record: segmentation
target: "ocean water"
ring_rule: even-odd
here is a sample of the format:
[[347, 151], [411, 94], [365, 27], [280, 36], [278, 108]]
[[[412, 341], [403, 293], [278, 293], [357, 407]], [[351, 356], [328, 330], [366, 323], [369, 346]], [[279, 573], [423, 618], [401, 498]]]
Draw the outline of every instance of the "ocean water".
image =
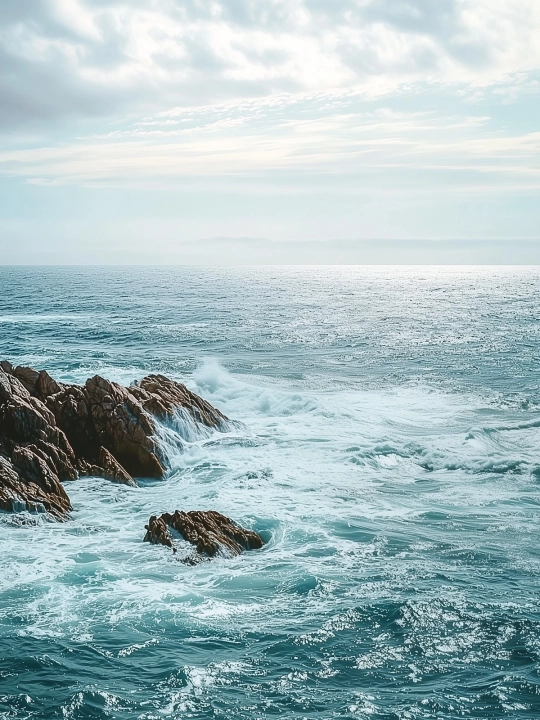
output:
[[[179, 379], [241, 424], [229, 432], [171, 438], [169, 445], [170, 469], [166, 478], [129, 489], [96, 479], [75, 481], [67, 487], [75, 508], [70, 522], [55, 525], [38, 516], [0, 516], [0, 718], [159, 718], [264, 718], [479, 719], [540, 717], [540, 389], [540, 268], [498, 267], [4, 268], [0, 268], [0, 356], [44, 369], [60, 380], [81, 381], [96, 373], [125, 384], [154, 371]], [[265, 536], [264, 549], [191, 567], [179, 563], [168, 549], [141, 542], [149, 515], [177, 509], [217, 509]]]

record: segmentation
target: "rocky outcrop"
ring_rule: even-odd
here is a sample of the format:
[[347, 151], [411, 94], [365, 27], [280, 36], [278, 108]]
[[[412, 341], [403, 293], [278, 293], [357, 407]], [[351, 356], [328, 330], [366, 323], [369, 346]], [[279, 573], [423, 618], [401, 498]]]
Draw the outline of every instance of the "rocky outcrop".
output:
[[65, 518], [71, 509], [70, 501], [62, 485], [46, 463], [27, 448], [19, 448], [12, 463], [5, 455], [0, 455], [0, 509], [9, 512], [21, 512], [26, 510], [32, 512], [47, 512], [56, 519], [60, 520]]
[[69, 499], [60, 481], [77, 478], [76, 459], [72, 449], [64, 434], [56, 425], [54, 415], [37, 397], [31, 395], [33, 373], [24, 373], [22, 368], [13, 369], [7, 362], [0, 365], [0, 508], [9, 511], [23, 511], [46, 512], [58, 519], [65, 517], [71, 508]]
[[177, 410], [181, 408], [185, 409], [196, 423], [211, 427], [218, 427], [229, 420], [222, 413], [200, 397], [188, 390], [184, 385], [175, 382], [162, 375], [150, 375], [130, 387], [131, 394], [136, 397], [147, 412], [161, 420], [167, 420], [172, 418]]
[[101, 447], [98, 460], [99, 464], [95, 465], [83, 460], [79, 460], [79, 471], [81, 476], [88, 477], [94, 476], [101, 477], [110, 481], [135, 487], [138, 485], [133, 478], [120, 464], [109, 451]]
[[58, 519], [65, 518], [72, 507], [61, 482], [84, 476], [99, 476], [128, 485], [136, 485], [134, 477], [161, 478], [166, 470], [156, 441], [157, 421], [168, 421], [181, 409], [186, 410], [195, 424], [219, 428], [228, 420], [222, 413], [180, 384], [160, 375], [150, 375], [131, 387], [127, 388], [98, 376], [90, 378], [83, 386], [57, 383], [47, 372], [24, 367], [13, 367], [8, 361], [1, 361], [0, 369], [0, 509], [11, 511], [29, 510], [46, 512]]
[[131, 392], [126, 388], [97, 376], [88, 380], [85, 385], [85, 392], [92, 426], [99, 444], [109, 450], [131, 475], [154, 478], [161, 478], [164, 473], [164, 467], [159, 459], [155, 439], [156, 430], [153, 418]]
[[230, 556], [237, 556], [245, 550], [259, 549], [265, 544], [259, 534], [253, 531], [244, 529], [229, 518], [216, 511], [197, 511], [183, 512], [178, 510], [172, 514], [166, 512], [159, 517], [153, 515], [145, 527], [147, 531], [143, 541], [155, 544], [161, 544], [172, 548], [176, 552], [171, 529], [196, 548], [199, 557], [213, 557], [219, 554]]

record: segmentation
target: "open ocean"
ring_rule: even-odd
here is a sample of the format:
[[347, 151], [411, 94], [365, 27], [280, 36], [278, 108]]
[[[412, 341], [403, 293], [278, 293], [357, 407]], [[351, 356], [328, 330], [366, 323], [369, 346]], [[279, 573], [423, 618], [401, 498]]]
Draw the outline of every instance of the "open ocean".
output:
[[[70, 522], [54, 524], [34, 515], [22, 527], [15, 516], [0, 514], [0, 718], [235, 719], [290, 718], [451, 719], [540, 718], [540, 267], [302, 267], [245, 268], [0, 267], [0, 359], [46, 369], [58, 380], [82, 382], [96, 373], [127, 384], [155, 371], [184, 382], [245, 428], [176, 442], [167, 479], [132, 488], [84, 478], [66, 486], [75, 508]], [[173, 510], [219, 510], [267, 539], [264, 549], [191, 567], [179, 563], [168, 548], [142, 543], [149, 515]]]

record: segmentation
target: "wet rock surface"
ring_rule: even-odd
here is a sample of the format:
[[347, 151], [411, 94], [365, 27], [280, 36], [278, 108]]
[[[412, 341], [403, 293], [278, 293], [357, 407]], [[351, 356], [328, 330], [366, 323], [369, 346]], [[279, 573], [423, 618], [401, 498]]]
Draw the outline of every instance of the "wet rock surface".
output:
[[161, 420], [171, 419], [176, 411], [181, 408], [187, 411], [195, 422], [210, 427], [218, 427], [229, 419], [210, 404], [181, 384], [173, 381], [162, 375], [150, 375], [130, 387], [130, 391], [139, 401], [147, 412]]
[[78, 465], [80, 475], [84, 477], [102, 477], [110, 481], [135, 487], [137, 487], [137, 484], [133, 477], [126, 471], [109, 451], [101, 447], [99, 455], [99, 464], [92, 464], [80, 459]]
[[47, 512], [56, 519], [64, 519], [71, 509], [71, 504], [60, 479], [75, 479], [77, 475], [75, 455], [64, 433], [57, 427], [53, 413], [36, 397], [30, 394], [32, 373], [22, 372], [21, 368], [13, 369], [7, 362], [0, 365], [0, 509], [13, 512], [28, 510], [32, 512]]
[[[194, 546], [200, 559], [213, 557], [219, 554], [227, 556], [235, 556], [240, 554], [245, 550], [259, 549], [264, 546], [264, 542], [258, 533], [243, 528], [226, 516], [216, 511], [195, 511], [185, 512], [177, 510], [173, 513], [165, 513], [160, 516], [152, 516], [145, 527], [147, 531], [143, 541], [170, 546], [176, 551], [171, 530], [175, 531], [182, 538]], [[185, 559], [190, 562], [197, 561], [192, 555]]]
[[170, 420], [181, 409], [189, 414], [195, 423], [209, 427], [220, 428], [228, 420], [221, 412], [180, 384], [160, 375], [150, 375], [131, 387], [127, 388], [98, 376], [89, 379], [83, 386], [57, 383], [47, 372], [24, 367], [14, 367], [6, 360], [0, 363], [0, 510], [14, 512], [24, 511], [45, 512], [57, 519], [65, 519], [72, 508], [62, 482], [85, 476], [98, 476], [128, 485], [136, 485], [134, 477], [161, 478], [166, 470], [156, 442], [157, 422]]
[[160, 478], [164, 473], [164, 468], [158, 457], [158, 451], [154, 438], [156, 430], [153, 418], [142, 406], [129, 390], [117, 384], [96, 376], [86, 381], [85, 392], [89, 413], [89, 419], [99, 445], [109, 450], [123, 467], [133, 476]]
[[147, 531], [143, 542], [149, 542], [153, 544], [161, 544], [173, 548], [173, 539], [168, 527], [164, 521], [163, 518], [155, 516], [151, 516], [148, 525], [144, 526]]

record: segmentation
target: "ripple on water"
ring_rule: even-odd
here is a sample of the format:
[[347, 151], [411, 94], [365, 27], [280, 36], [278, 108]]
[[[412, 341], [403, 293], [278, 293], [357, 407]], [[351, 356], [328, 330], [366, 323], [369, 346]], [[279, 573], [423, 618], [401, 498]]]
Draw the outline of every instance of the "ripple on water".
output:
[[[0, 718], [265, 718], [425, 718], [534, 718], [540, 702], [537, 673], [540, 650], [538, 519], [538, 328], [529, 318], [538, 315], [540, 271], [524, 269], [254, 268], [241, 269], [131, 268], [1, 269], [0, 322], [5, 351], [12, 361], [42, 366], [61, 380], [80, 383], [96, 372], [126, 384], [152, 371], [177, 377], [240, 423], [219, 434], [196, 435], [181, 417], [167, 436], [170, 471], [164, 482], [143, 481], [138, 489], [113, 486], [99, 478], [80, 479], [67, 487], [75, 507], [71, 522], [57, 525], [31, 514], [0, 517]], [[267, 544], [261, 551], [187, 568], [168, 549], [141, 543], [149, 515], [175, 509], [217, 509], [261, 533]]]

